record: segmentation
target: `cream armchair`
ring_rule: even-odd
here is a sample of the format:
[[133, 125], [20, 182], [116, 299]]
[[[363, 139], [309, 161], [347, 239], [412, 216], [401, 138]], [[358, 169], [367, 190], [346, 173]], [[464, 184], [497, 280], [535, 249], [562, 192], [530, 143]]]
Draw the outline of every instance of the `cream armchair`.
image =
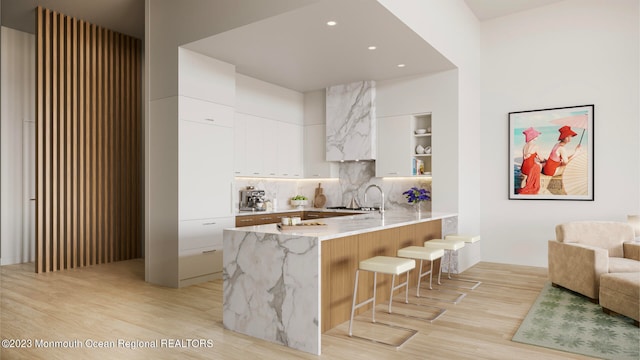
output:
[[554, 286], [560, 286], [584, 295], [594, 300], [598, 299], [600, 278], [601, 274], [620, 272], [640, 272], [640, 243], [634, 243], [634, 230], [632, 226], [623, 222], [589, 221], [578, 221], [556, 225], [556, 240], [548, 241], [548, 255], [549, 277]]

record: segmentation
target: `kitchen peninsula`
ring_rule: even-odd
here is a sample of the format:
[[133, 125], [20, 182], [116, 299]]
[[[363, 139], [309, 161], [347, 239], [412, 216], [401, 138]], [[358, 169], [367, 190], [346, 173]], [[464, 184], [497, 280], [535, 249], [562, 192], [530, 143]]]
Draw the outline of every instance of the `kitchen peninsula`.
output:
[[[325, 225], [316, 227], [305, 226], [297, 230], [280, 231], [276, 224], [241, 227], [224, 230], [223, 251], [223, 273], [224, 285], [223, 320], [225, 328], [251, 336], [263, 339], [314, 354], [320, 354], [322, 333], [349, 319], [354, 276], [359, 261], [377, 255], [395, 256], [398, 249], [412, 245], [422, 246], [423, 242], [457, 231], [457, 214], [424, 213], [419, 217], [415, 213], [404, 211], [388, 211], [382, 216], [378, 212], [314, 220]], [[382, 278], [378, 287], [379, 299], [389, 295], [390, 279]], [[361, 280], [362, 296], [372, 282], [367, 273]]]

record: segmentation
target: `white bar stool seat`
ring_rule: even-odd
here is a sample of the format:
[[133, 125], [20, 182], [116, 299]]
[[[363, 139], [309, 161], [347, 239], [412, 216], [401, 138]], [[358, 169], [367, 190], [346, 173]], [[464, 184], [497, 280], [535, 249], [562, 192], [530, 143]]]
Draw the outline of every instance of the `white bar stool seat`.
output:
[[[429, 289], [432, 289], [433, 262], [438, 259], [442, 258], [444, 255], [444, 249], [415, 246], [411, 246], [398, 250], [397, 254], [399, 257], [416, 259], [420, 259], [420, 264], [416, 296], [420, 298], [420, 284], [422, 277], [429, 275]], [[430, 271], [422, 272], [422, 266], [424, 260], [431, 261]]]
[[[393, 294], [395, 290], [405, 287], [405, 303], [408, 303], [408, 294], [409, 272], [415, 268], [415, 260], [384, 256], [377, 256], [359, 262], [359, 267], [356, 271], [352, 304], [349, 328], [349, 336], [353, 337], [352, 327], [355, 310], [367, 304], [372, 303], [372, 322], [376, 323], [375, 316], [377, 281], [377, 273], [382, 273], [392, 275], [392, 280], [388, 310], [389, 315], [392, 313], [392, 306]], [[356, 303], [358, 286], [359, 271], [369, 271], [374, 273], [373, 296], [359, 303]], [[359, 336], [354, 336], [356, 337], [371, 341], [376, 343], [380, 343], [398, 348], [415, 335], [417, 330], [402, 327], [384, 323], [379, 324], [404, 330], [410, 333], [398, 343], [395, 344]], [[406, 281], [395, 286], [395, 277], [406, 272]]]
[[480, 235], [475, 235], [457, 234], [453, 234], [451, 235], [447, 235], [445, 236], [445, 240], [451, 240], [462, 241], [466, 243], [474, 243], [480, 241], [481, 238]]
[[[472, 244], [477, 242], [481, 239], [480, 235], [460, 234], [449, 234], [451, 235], [446, 235], [444, 241], [449, 241], [458, 242], [462, 241], [466, 244]], [[481, 281], [471, 280], [459, 278], [452, 279], [450, 273], [451, 268], [449, 266], [448, 273], [448, 278], [457, 281], [467, 282], [475, 284], [470, 287], [464, 287], [464, 288], [473, 290], [479, 286], [482, 282]]]

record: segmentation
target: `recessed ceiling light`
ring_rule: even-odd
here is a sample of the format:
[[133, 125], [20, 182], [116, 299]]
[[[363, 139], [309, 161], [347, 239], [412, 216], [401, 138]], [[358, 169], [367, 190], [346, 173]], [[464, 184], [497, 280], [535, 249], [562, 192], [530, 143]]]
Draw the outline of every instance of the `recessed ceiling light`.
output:
[[329, 21], [325, 24], [328, 26], [333, 26], [337, 25], [337, 22], [332, 20], [330, 21]]
[[406, 66], [405, 64], [398, 64], [397, 67], [402, 68]]
[[378, 48], [375, 46], [370, 46], [369, 45], [368, 50], [375, 50]]

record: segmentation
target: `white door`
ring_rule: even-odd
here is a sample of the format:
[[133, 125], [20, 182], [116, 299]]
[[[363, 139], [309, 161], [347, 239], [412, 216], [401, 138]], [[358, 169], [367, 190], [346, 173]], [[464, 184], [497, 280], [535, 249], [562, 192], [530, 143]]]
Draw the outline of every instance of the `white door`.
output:
[[35, 178], [35, 121], [23, 121], [23, 213], [22, 222], [23, 226], [22, 233], [22, 262], [31, 262], [35, 261], [35, 209], [36, 205]]

